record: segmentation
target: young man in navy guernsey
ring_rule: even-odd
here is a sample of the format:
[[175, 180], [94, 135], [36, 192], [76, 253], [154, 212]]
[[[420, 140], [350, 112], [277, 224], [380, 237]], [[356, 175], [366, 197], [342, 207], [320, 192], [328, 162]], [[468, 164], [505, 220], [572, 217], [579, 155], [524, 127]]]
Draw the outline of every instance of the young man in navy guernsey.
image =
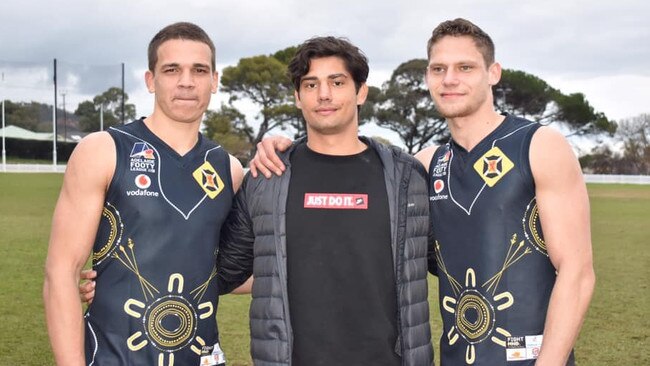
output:
[[430, 203], [436, 241], [439, 276], [439, 297], [444, 329], [440, 342], [442, 365], [574, 365], [572, 348], [578, 335], [591, 298], [595, 281], [592, 260], [588, 197], [579, 164], [571, 148], [562, 135], [555, 130], [512, 115], [501, 115], [494, 110], [492, 88], [500, 80], [501, 68], [494, 58], [494, 44], [485, 32], [467, 20], [457, 19], [441, 23], [433, 32], [427, 46], [429, 63], [426, 73], [428, 88], [439, 112], [446, 118], [452, 137], [444, 146], [427, 148], [416, 155], [428, 169], [430, 180]]
[[217, 287], [226, 292], [250, 276], [251, 265], [254, 277], [250, 315], [252, 357], [256, 366], [379, 365], [431, 365], [433, 361], [430, 333], [426, 275], [429, 266], [435, 266], [433, 242], [429, 241], [430, 225], [428, 214], [426, 172], [419, 162], [396, 148], [390, 148], [358, 135], [358, 109], [367, 97], [368, 61], [358, 48], [341, 38], [320, 37], [308, 40], [299, 47], [288, 68], [295, 87], [296, 104], [306, 120], [307, 138], [298, 141], [281, 156], [288, 169], [282, 176], [269, 178], [246, 176], [224, 229], [218, 259], [219, 278], [234, 284]]
[[[243, 175], [240, 163], [215, 143], [202, 137], [199, 130], [202, 117], [218, 84], [213, 43], [202, 29], [190, 23], [175, 23], [161, 30], [151, 41], [148, 52], [149, 66], [144, 78], [149, 91], [155, 94], [154, 111], [149, 117], [87, 136], [79, 143], [68, 163], [60, 196], [56, 206], [45, 272], [44, 296], [47, 324], [57, 365], [212, 365], [223, 364], [215, 321], [217, 306], [216, 270], [215, 263], [220, 231]], [[97, 274], [95, 298], [83, 317], [77, 290], [80, 272], [90, 253]]]
[[[447, 120], [452, 138], [445, 146], [427, 148], [416, 155], [428, 170], [430, 183], [430, 208], [435, 237], [443, 331], [440, 341], [442, 365], [573, 365], [574, 361], [572, 349], [584, 319], [595, 283], [591, 247], [588, 197], [578, 162], [563, 136], [551, 128], [510, 115], [501, 115], [494, 110], [492, 88], [500, 79], [501, 67], [494, 59], [494, 44], [486, 33], [466, 19], [442, 22], [433, 32], [427, 46], [429, 64], [425, 74], [428, 87], [438, 110]], [[270, 139], [259, 145], [258, 156], [251, 162], [251, 171], [280, 174], [284, 166], [273, 154], [275, 146], [281, 150], [289, 143], [285, 140]]]

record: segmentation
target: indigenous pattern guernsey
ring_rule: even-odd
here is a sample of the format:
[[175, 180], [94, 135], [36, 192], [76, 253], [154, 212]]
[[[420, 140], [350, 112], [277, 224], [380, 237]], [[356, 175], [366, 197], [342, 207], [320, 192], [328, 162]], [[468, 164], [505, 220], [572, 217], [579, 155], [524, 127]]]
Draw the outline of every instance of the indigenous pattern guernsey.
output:
[[440, 284], [439, 297], [443, 323], [443, 333], [440, 341], [442, 365], [533, 365], [541, 345], [547, 306], [556, 275], [547, 253], [538, 216], [534, 182], [529, 163], [529, 148], [531, 139], [539, 124], [508, 115], [501, 124], [469, 153], [453, 141], [437, 149], [430, 164], [430, 203], [436, 241], [436, 252]]
[[98, 272], [95, 298], [86, 314], [86, 361], [93, 365], [214, 365], [222, 363], [223, 355], [220, 351], [215, 316], [217, 305], [216, 271], [215, 264], [221, 226], [230, 208], [233, 194], [228, 154], [219, 146], [199, 135], [197, 145], [182, 157], [149, 130], [141, 119], [132, 123], [108, 130], [116, 145], [117, 161], [115, 173], [109, 188], [92, 254], [93, 268]]

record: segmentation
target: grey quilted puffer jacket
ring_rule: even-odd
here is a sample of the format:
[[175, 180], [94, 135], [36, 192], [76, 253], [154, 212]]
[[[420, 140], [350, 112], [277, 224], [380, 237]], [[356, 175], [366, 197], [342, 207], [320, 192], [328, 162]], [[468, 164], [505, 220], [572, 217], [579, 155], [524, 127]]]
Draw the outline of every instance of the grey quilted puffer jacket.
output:
[[[253, 270], [254, 279], [250, 312], [251, 354], [256, 366], [268, 366], [291, 365], [293, 336], [290, 321], [287, 294], [285, 212], [291, 170], [289, 159], [293, 147], [281, 156], [287, 168], [282, 176], [269, 179], [247, 175], [237, 196], [228, 219], [222, 230], [221, 241], [217, 262], [219, 287], [220, 293], [227, 293], [246, 280]], [[397, 315], [399, 335], [394, 351], [402, 357], [402, 366], [427, 366], [433, 364], [433, 353], [429, 320], [427, 271], [435, 272], [435, 261], [431, 236], [426, 172], [419, 162], [397, 148], [390, 148], [371, 139], [360, 138], [377, 151], [383, 164], [389, 203], [393, 254], [399, 311]]]

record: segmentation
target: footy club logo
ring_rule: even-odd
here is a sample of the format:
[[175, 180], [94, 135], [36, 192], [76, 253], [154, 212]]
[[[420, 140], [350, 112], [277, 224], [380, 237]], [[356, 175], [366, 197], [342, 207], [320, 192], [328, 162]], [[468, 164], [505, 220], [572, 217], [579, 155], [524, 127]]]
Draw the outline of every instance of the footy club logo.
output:
[[135, 177], [134, 182], [135, 186], [139, 189], [135, 190], [131, 190], [126, 192], [127, 196], [155, 197], [159, 197], [159, 192], [151, 191], [147, 189], [150, 188], [152, 182], [150, 177], [145, 174], [139, 174]]
[[209, 198], [213, 199], [222, 191], [225, 186], [223, 181], [210, 163], [206, 161], [198, 168], [193, 172], [193, 176], [197, 182], [205, 192]]
[[473, 166], [475, 170], [481, 177], [489, 187], [492, 187], [514, 167], [514, 163], [504, 154], [502, 150], [495, 146], [478, 159]]
[[335, 209], [358, 210], [368, 210], [368, 194], [332, 193], [305, 193], [304, 198], [304, 208], [309, 209]]
[[433, 183], [432, 187], [435, 194], [435, 195], [429, 197], [430, 201], [434, 201], [443, 200], [449, 199], [447, 194], [441, 194], [445, 189], [445, 184], [443, 180], [441, 179], [436, 179]]
[[446, 146], [446, 152], [441, 157], [440, 156], [436, 162], [436, 164], [433, 168], [431, 172], [431, 176], [435, 178], [436, 177], [441, 177], [447, 175], [448, 163], [451, 157], [451, 151], [450, 151], [448, 146]]
[[155, 153], [153, 149], [150, 145], [145, 142], [136, 142], [134, 145], [130, 154], [130, 171], [142, 172], [155, 173]]

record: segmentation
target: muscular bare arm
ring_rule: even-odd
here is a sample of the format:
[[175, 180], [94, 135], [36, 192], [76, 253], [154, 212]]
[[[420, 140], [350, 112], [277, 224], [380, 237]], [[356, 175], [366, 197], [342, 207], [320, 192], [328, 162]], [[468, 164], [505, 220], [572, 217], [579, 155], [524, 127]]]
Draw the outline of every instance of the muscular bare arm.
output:
[[425, 148], [414, 155], [414, 157], [422, 163], [426, 171], [428, 172], [429, 167], [434, 154], [438, 147], [437, 145], [433, 145], [435, 146], [430, 146]]
[[115, 168], [115, 146], [108, 133], [100, 132], [88, 136], [80, 142], [69, 159], [61, 191], [54, 213], [46, 263], [43, 293], [48, 331], [57, 365], [85, 365], [84, 348], [84, 329], [81, 304], [77, 291], [80, 273], [90, 254], [103, 208], [105, 194]]
[[595, 282], [592, 257], [589, 204], [587, 192], [579, 164], [570, 146], [560, 133], [544, 126], [536, 132], [531, 143], [530, 155], [531, 167], [535, 182], [541, 224], [550, 259], [557, 272], [557, 278], [552, 291], [545, 323], [543, 345], [536, 365], [564, 365], [577, 338], [590, 302]]

